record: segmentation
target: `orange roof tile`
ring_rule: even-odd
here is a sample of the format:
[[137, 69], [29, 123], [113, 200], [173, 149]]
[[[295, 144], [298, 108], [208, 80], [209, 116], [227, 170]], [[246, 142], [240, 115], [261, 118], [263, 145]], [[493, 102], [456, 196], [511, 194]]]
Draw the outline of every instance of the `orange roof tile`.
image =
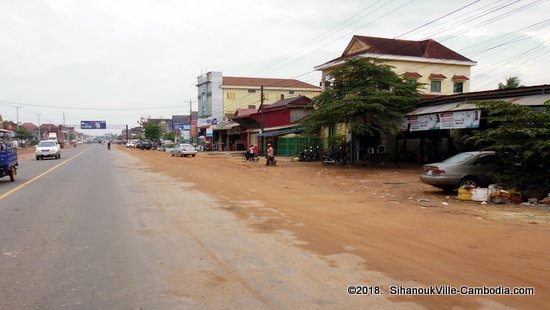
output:
[[294, 88], [308, 88], [314, 90], [320, 90], [320, 87], [315, 86], [304, 82], [293, 79], [264, 78], [237, 77], [228, 77], [223, 77], [223, 86], [240, 86], [259, 87], [263, 85], [265, 87], [271, 87]]

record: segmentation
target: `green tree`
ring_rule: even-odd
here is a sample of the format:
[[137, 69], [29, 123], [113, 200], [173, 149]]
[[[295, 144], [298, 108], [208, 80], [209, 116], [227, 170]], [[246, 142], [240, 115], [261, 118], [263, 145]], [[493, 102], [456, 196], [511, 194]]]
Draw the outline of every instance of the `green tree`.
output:
[[161, 127], [155, 124], [148, 124], [144, 126], [145, 133], [144, 131], [144, 133], [145, 137], [150, 140], [156, 141], [160, 140], [161, 134]]
[[405, 112], [420, 99], [417, 89], [420, 84], [412, 84], [407, 82], [393, 71], [391, 66], [375, 63], [366, 59], [351, 58], [343, 65], [332, 72], [331, 80], [332, 86], [323, 91], [320, 95], [313, 99], [315, 110], [302, 120], [307, 132], [316, 132], [323, 127], [344, 123], [353, 133], [372, 136], [386, 132], [395, 132]]
[[523, 87], [519, 78], [514, 76], [510, 76], [512, 77], [507, 77], [506, 80], [505, 84], [501, 83], [498, 84], [498, 89], [511, 89], [521, 87]]
[[550, 164], [550, 101], [547, 101], [542, 109], [514, 104], [508, 101], [490, 101], [476, 103], [478, 108], [488, 112], [488, 129], [476, 132], [472, 135], [465, 138], [465, 142], [472, 144], [483, 150], [493, 150], [502, 154], [512, 155], [517, 164], [512, 168], [495, 175], [495, 181], [505, 186], [524, 188], [528, 184], [535, 184], [544, 180], [547, 176], [547, 169]]
[[19, 129], [14, 129], [15, 134], [16, 138], [21, 139], [26, 139], [31, 138], [33, 137], [33, 133], [27, 129], [23, 127], [19, 127]]
[[174, 132], [168, 132], [164, 134], [163, 138], [166, 140], [170, 140], [174, 141], [175, 140], [175, 136]]

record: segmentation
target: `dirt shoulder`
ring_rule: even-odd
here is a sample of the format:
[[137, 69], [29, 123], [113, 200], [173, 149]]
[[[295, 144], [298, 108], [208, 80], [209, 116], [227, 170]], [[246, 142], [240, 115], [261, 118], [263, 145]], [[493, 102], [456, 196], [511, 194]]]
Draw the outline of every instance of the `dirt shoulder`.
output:
[[[277, 167], [267, 167], [261, 163], [242, 162], [238, 157], [200, 153], [195, 157], [175, 158], [163, 152], [135, 150], [117, 146], [114, 150], [126, 152], [150, 164], [153, 171], [167, 174], [183, 182], [193, 182], [200, 191], [211, 194], [260, 233], [270, 233], [283, 230], [295, 233], [298, 246], [323, 256], [332, 264], [338, 263], [330, 260], [330, 254], [351, 254], [364, 259], [363, 268], [384, 273], [403, 284], [411, 281], [425, 285], [536, 287], [535, 296], [483, 296], [505, 305], [526, 309], [544, 308], [550, 301], [550, 273], [547, 250], [550, 243], [550, 213], [549, 209], [520, 206], [486, 205], [461, 201], [418, 181], [419, 169], [382, 167], [375, 168], [324, 167], [319, 163], [279, 162]], [[454, 305], [469, 308], [481, 308], [480, 296], [442, 297], [393, 297], [397, 300], [414, 301], [430, 308], [449, 308]]]

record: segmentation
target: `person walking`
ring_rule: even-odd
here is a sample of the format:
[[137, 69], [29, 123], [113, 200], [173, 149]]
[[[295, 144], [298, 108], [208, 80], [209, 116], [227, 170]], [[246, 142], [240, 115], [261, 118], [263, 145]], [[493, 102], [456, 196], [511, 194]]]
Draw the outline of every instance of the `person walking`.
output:
[[276, 165], [276, 161], [274, 157], [274, 151], [273, 147], [271, 143], [268, 143], [267, 145], [267, 149], [266, 151], [267, 155], [266, 166], [271, 165]]

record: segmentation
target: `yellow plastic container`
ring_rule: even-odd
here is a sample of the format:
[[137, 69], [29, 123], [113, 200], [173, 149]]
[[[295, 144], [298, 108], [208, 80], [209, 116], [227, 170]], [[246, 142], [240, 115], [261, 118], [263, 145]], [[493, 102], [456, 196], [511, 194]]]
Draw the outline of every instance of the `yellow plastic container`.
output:
[[458, 189], [458, 199], [461, 200], [466, 200], [464, 201], [472, 200], [472, 192], [470, 188], [469, 188], [462, 187]]

